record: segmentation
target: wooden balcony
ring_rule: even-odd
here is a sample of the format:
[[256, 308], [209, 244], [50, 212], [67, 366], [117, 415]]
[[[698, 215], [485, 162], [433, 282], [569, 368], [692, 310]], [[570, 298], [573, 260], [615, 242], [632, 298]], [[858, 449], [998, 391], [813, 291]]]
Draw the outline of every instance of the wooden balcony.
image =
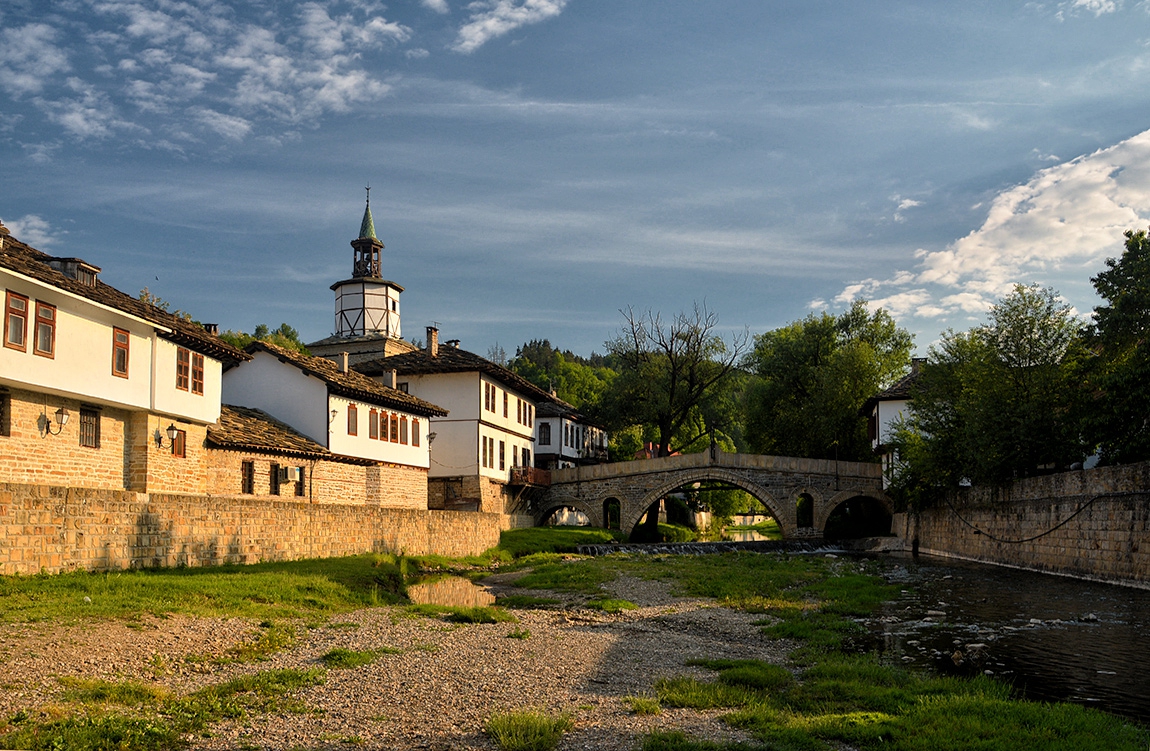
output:
[[514, 485], [530, 487], [549, 487], [551, 483], [551, 475], [550, 471], [531, 467], [515, 467], [511, 469], [509, 484]]

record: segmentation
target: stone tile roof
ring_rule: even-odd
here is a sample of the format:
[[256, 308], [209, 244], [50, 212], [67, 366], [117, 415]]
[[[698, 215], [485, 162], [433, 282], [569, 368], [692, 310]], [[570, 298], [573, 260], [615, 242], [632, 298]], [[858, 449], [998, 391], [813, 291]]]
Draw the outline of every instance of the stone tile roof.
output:
[[355, 364], [354, 368], [363, 374], [376, 376], [393, 369], [401, 375], [421, 375], [449, 373], [480, 372], [526, 395], [538, 403], [549, 402], [574, 411], [574, 407], [543, 390], [512, 371], [478, 355], [447, 344], [439, 344], [437, 356], [433, 357], [424, 349]]
[[276, 357], [282, 362], [293, 365], [305, 373], [318, 378], [326, 384], [330, 392], [350, 398], [427, 417], [448, 415], [448, 411], [438, 406], [396, 389], [385, 386], [354, 370], [342, 373], [337, 364], [325, 358], [307, 355], [266, 342], [254, 341], [245, 347], [246, 353], [265, 352]]
[[910, 400], [913, 386], [920, 376], [921, 372], [917, 366], [912, 369], [912, 372], [896, 381], [892, 386], [869, 398], [860, 409], [860, 415], [868, 417], [875, 405], [884, 401]]
[[92, 301], [112, 308], [170, 330], [159, 334], [164, 338], [193, 350], [225, 362], [236, 362], [250, 359], [249, 355], [204, 330], [202, 326], [174, 315], [122, 292], [98, 280], [92, 285], [77, 280], [52, 267], [50, 263], [56, 259], [8, 236], [4, 236], [0, 248], [0, 267], [4, 268]]
[[207, 428], [207, 439], [210, 446], [222, 449], [248, 451], [359, 464], [376, 464], [373, 460], [334, 454], [325, 447], [299, 433], [289, 426], [261, 410], [233, 405], [222, 405], [219, 421]]

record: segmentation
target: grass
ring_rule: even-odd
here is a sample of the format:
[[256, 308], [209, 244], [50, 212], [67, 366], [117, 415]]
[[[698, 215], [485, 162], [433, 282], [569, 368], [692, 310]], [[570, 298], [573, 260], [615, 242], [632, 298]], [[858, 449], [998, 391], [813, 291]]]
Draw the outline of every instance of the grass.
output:
[[624, 702], [632, 712], [637, 715], [646, 716], [657, 715], [661, 713], [661, 705], [657, 697], [631, 695], [623, 698]]
[[601, 544], [621, 541], [626, 538], [620, 531], [585, 527], [540, 527], [508, 530], [501, 533], [499, 548], [517, 559], [529, 555], [540, 553], [576, 553], [579, 545]]
[[619, 599], [604, 598], [602, 599], [594, 599], [587, 602], [586, 607], [593, 609], [600, 610], [609, 613], [616, 614], [624, 611], [638, 609], [638, 605], [627, 600]]
[[290, 626], [265, 621], [260, 624], [262, 629], [254, 640], [236, 645], [228, 649], [222, 658], [215, 660], [220, 663], [237, 662], [252, 662], [265, 660], [274, 653], [292, 646], [295, 642], [295, 629]]
[[562, 605], [562, 601], [554, 598], [548, 598], [523, 595], [505, 595], [497, 598], [496, 601], [497, 606], [509, 609], [548, 609], [557, 608]]
[[526, 640], [530, 638], [531, 634], [529, 630], [525, 629], [520, 629], [513, 629], [506, 634], [506, 637], [521, 640]]
[[501, 608], [488, 606], [482, 607], [449, 606], [429, 604], [415, 604], [406, 606], [405, 611], [413, 615], [434, 618], [440, 618], [452, 623], [467, 624], [489, 624], [509, 622], [517, 622], [515, 615]]
[[486, 733], [501, 751], [550, 751], [556, 748], [564, 732], [572, 727], [572, 719], [568, 714], [550, 715], [540, 711], [520, 711], [493, 715], [487, 722]]
[[330, 669], [351, 669], [370, 664], [380, 656], [381, 652], [377, 650], [358, 651], [345, 648], [336, 648], [321, 656], [320, 661]]
[[770, 540], [782, 540], [782, 532], [777, 521], [773, 518], [769, 518], [754, 525], [730, 525], [725, 528], [731, 531], [753, 531]]

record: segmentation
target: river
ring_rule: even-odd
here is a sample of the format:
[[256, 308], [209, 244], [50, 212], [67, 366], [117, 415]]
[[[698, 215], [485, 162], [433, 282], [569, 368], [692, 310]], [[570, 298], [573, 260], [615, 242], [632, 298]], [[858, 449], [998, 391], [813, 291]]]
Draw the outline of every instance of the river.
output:
[[888, 581], [902, 587], [902, 594], [882, 607], [881, 615], [871, 622], [871, 630], [885, 656], [913, 666], [927, 667], [943, 673], [969, 675], [985, 673], [1013, 684], [1021, 694], [1033, 700], [1075, 702], [1146, 722], [1150, 719], [1150, 591], [1005, 568], [927, 557], [891, 556], [886, 576]]

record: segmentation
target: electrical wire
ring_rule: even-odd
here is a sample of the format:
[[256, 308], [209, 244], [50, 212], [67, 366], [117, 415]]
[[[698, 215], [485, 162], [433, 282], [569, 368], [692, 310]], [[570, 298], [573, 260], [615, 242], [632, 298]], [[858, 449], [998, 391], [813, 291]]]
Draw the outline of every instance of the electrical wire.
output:
[[1080, 506], [1068, 517], [1044, 532], [1027, 538], [1015, 539], [1002, 538], [985, 531], [981, 529], [963, 517], [953, 503], [948, 494], [944, 496], [946, 501], [952, 512], [962, 523], [973, 530], [976, 535], [981, 535], [997, 542], [1009, 544], [1020, 544], [1036, 540], [1052, 533], [1067, 524], [1099, 499], [1111, 497], [1126, 497], [1136, 495], [1146, 495], [1146, 491], [1127, 491], [1125, 492], [1105, 493], [1094, 496]]

